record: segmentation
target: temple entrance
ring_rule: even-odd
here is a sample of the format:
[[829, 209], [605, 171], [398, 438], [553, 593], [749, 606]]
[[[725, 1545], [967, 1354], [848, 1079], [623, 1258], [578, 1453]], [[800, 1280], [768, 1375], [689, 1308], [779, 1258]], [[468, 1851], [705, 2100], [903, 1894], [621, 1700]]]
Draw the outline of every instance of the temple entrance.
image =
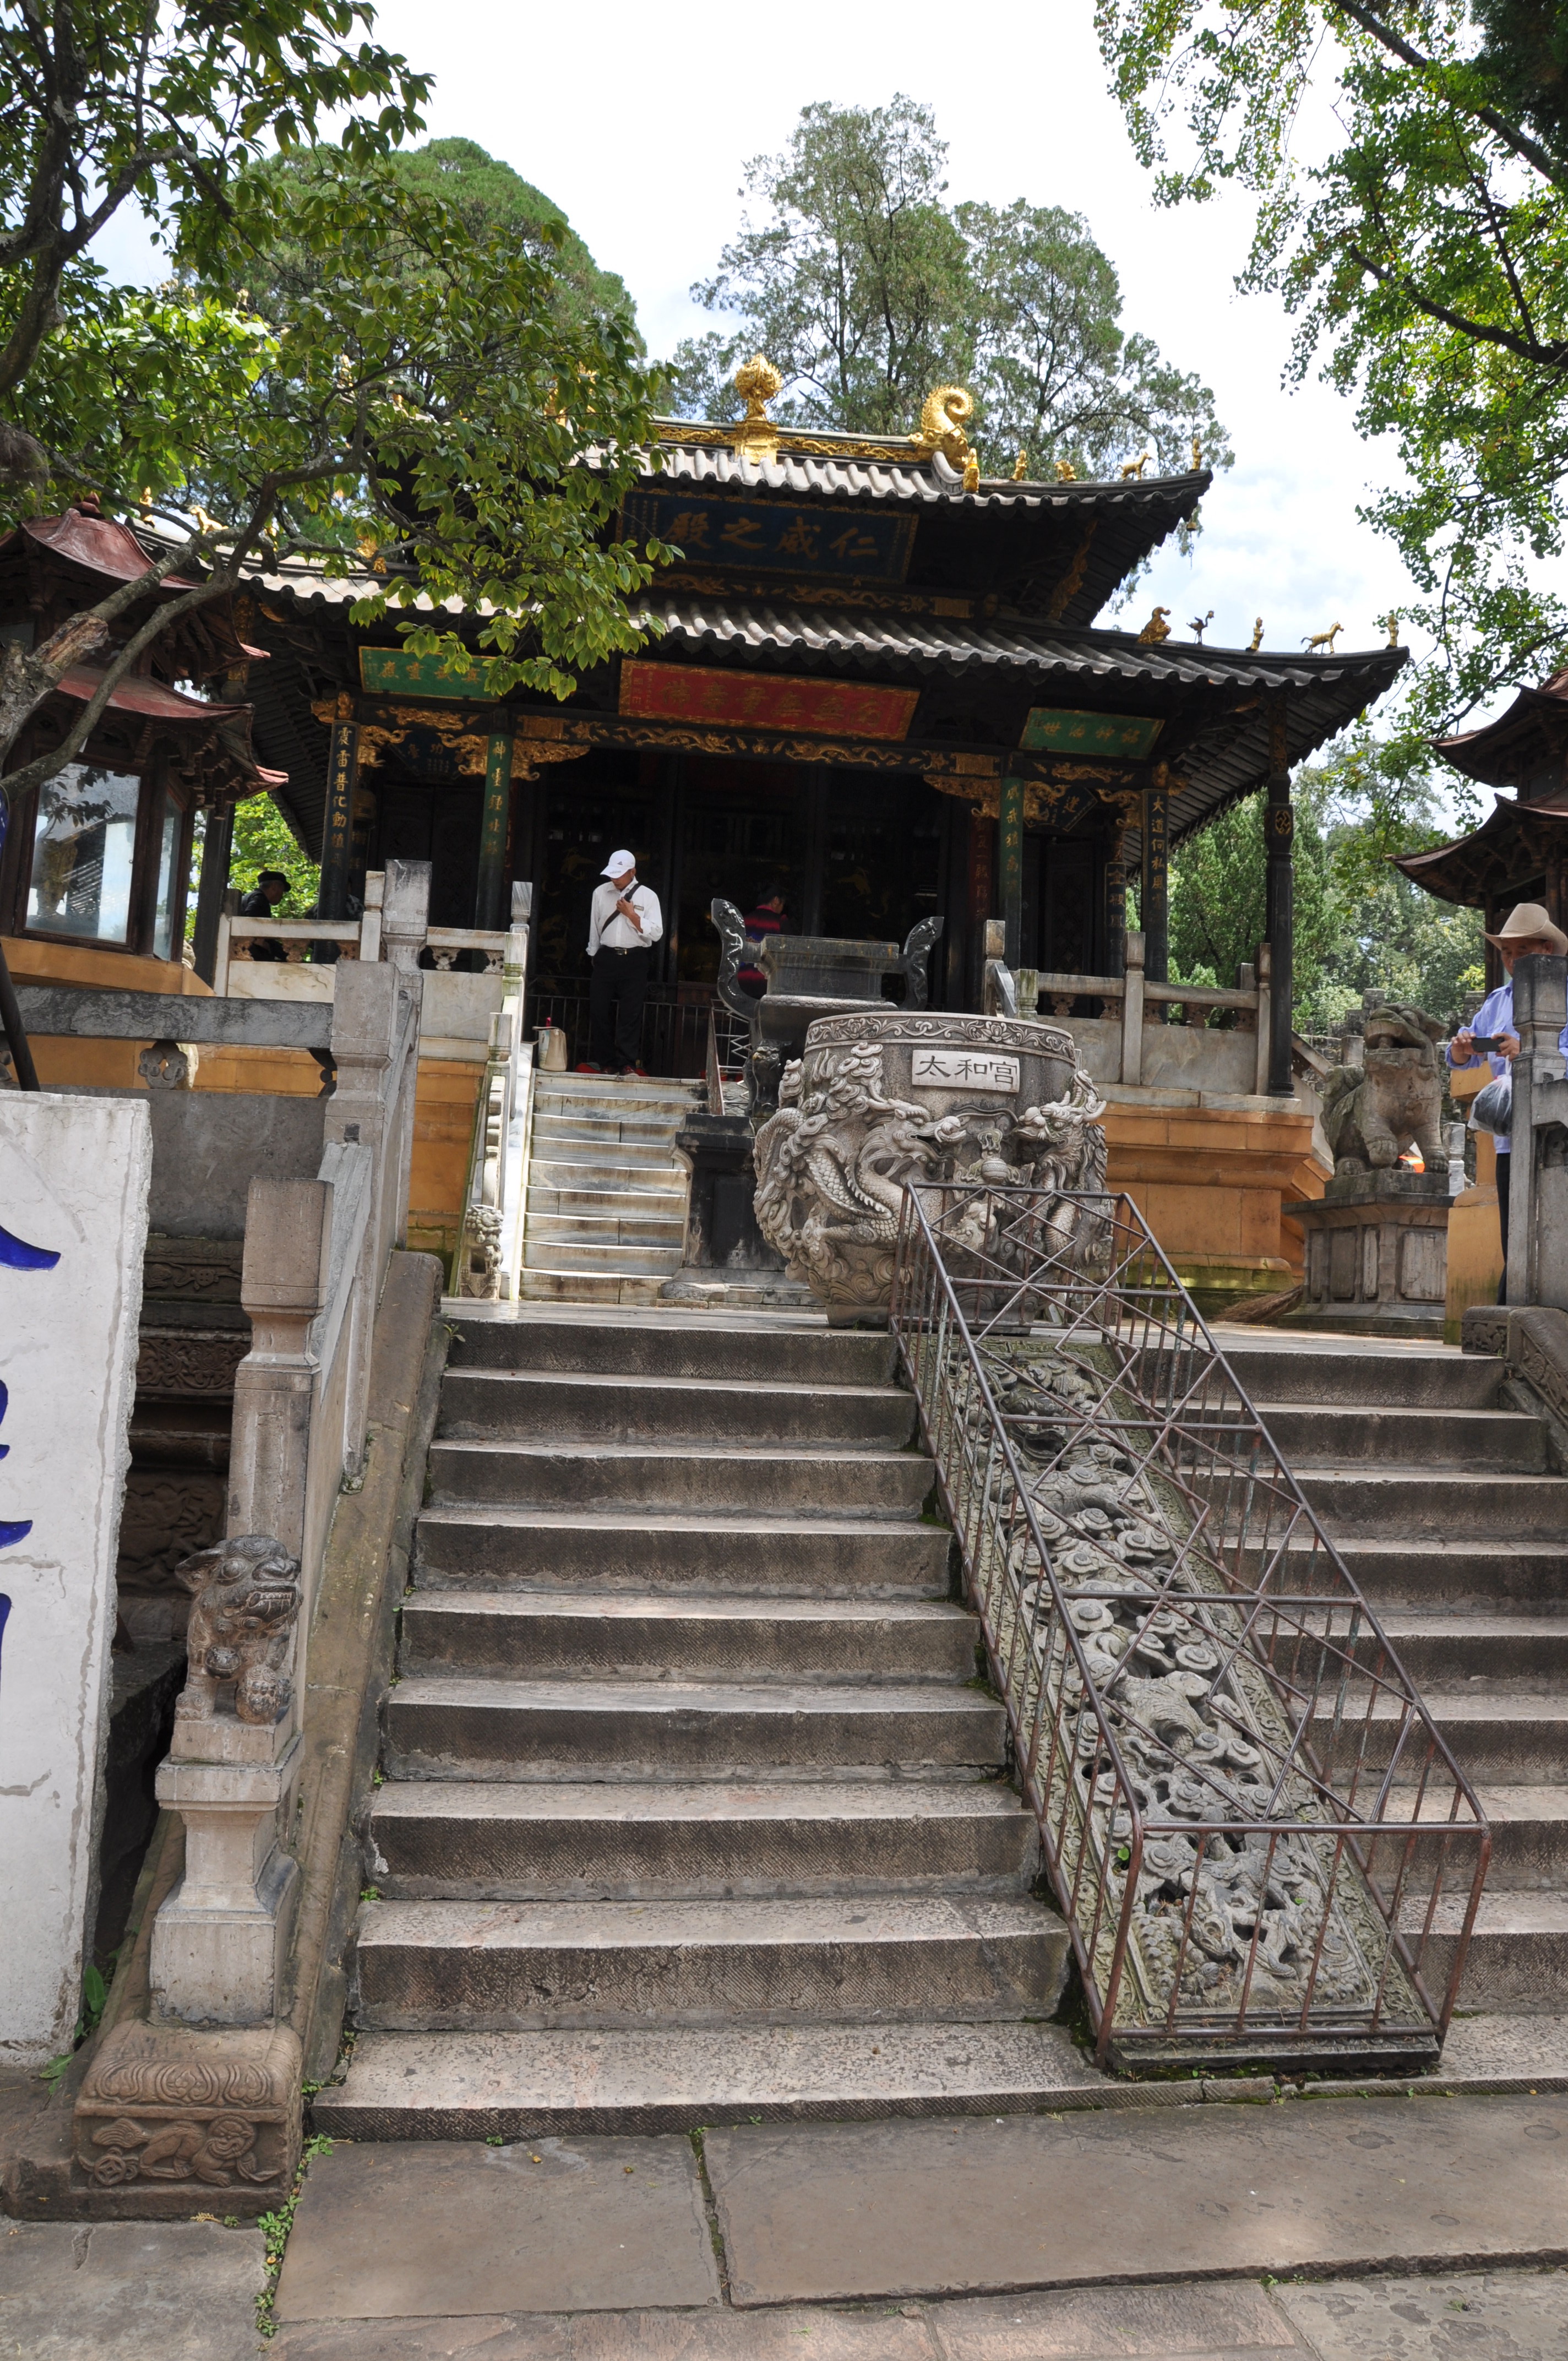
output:
[[432, 868], [429, 924], [442, 928], [469, 928], [474, 925], [478, 866], [482, 786], [464, 779], [432, 786], [404, 778], [390, 777], [378, 783], [377, 843], [370, 865], [384, 868], [389, 859], [430, 862]]

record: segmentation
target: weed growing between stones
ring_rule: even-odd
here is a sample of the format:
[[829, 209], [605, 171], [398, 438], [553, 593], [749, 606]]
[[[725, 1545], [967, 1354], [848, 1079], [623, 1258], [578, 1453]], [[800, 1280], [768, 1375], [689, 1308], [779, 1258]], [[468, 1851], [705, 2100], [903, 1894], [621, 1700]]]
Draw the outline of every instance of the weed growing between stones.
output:
[[278, 2332], [272, 2311], [277, 2287], [297, 2206], [311, 2162], [317, 2157], [332, 2154], [334, 2142], [323, 2135], [306, 2140], [293, 2184], [284, 2203], [276, 2212], [261, 2214], [258, 2224], [266, 2241], [265, 2261], [267, 2276], [264, 2287], [256, 2301], [257, 2329], [262, 2337], [269, 2339]]

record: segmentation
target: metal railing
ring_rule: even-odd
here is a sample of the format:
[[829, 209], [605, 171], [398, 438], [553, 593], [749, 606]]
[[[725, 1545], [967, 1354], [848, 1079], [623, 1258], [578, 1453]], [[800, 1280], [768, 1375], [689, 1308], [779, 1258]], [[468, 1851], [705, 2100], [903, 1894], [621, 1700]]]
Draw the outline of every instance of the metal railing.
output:
[[1435, 2060], [1451, 2016], [1490, 1853], [1486, 1821], [1408, 1675], [1131, 1200], [980, 1187], [916, 1186], [905, 1191], [891, 1315], [1010, 1728], [1018, 1781], [1038, 1820], [1050, 1884], [1069, 1925], [1100, 2060], [1144, 2070], [1251, 2060], [1285, 2071], [1336, 2066], [1407, 2072]]
[[[710, 997], [681, 998], [682, 987], [675, 984], [651, 984], [643, 1014], [642, 1062], [651, 1076], [696, 1080], [706, 1074]], [[587, 978], [543, 977], [530, 988], [530, 1025], [550, 1023], [566, 1033], [568, 1068], [588, 1060], [590, 1045], [590, 1013]]]

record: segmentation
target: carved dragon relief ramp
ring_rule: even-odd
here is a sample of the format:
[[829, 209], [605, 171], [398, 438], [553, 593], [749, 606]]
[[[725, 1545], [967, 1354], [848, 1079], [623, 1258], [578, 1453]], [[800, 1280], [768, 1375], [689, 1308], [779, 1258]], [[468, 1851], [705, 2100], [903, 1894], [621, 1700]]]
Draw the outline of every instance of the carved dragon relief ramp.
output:
[[[1041, 1828], [1050, 1880], [1071, 1930], [1101, 2060], [1136, 2071], [1253, 2060], [1280, 2070], [1414, 2070], [1436, 2060], [1453, 2004], [1491, 1849], [1485, 1817], [1402, 1667], [1133, 1204], [1108, 1194], [926, 1185], [908, 1191], [898, 1245], [893, 1319], [1012, 1729], [1018, 1776]], [[1431, 1939], [1458, 1906], [1464, 1924], [1456, 1947]]]

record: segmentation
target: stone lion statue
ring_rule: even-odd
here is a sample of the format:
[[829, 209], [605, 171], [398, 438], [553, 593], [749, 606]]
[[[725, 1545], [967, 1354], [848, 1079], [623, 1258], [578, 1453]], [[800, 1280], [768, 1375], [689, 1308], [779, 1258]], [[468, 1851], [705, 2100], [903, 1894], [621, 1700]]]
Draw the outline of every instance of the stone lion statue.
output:
[[1338, 1175], [1394, 1169], [1406, 1146], [1419, 1148], [1428, 1172], [1446, 1170], [1439, 1124], [1444, 1083], [1438, 1046], [1446, 1029], [1440, 1021], [1409, 1004], [1389, 1003], [1366, 1014], [1364, 1065], [1334, 1068], [1324, 1080], [1321, 1092], [1321, 1120]]
[[176, 1578], [195, 1595], [188, 1630], [189, 1676], [175, 1710], [181, 1719], [207, 1719], [215, 1713], [220, 1685], [236, 1682], [235, 1710], [241, 1722], [269, 1725], [283, 1719], [293, 1694], [287, 1669], [291, 1632], [300, 1609], [299, 1563], [269, 1536], [253, 1534], [225, 1540], [184, 1559], [175, 1569]]

